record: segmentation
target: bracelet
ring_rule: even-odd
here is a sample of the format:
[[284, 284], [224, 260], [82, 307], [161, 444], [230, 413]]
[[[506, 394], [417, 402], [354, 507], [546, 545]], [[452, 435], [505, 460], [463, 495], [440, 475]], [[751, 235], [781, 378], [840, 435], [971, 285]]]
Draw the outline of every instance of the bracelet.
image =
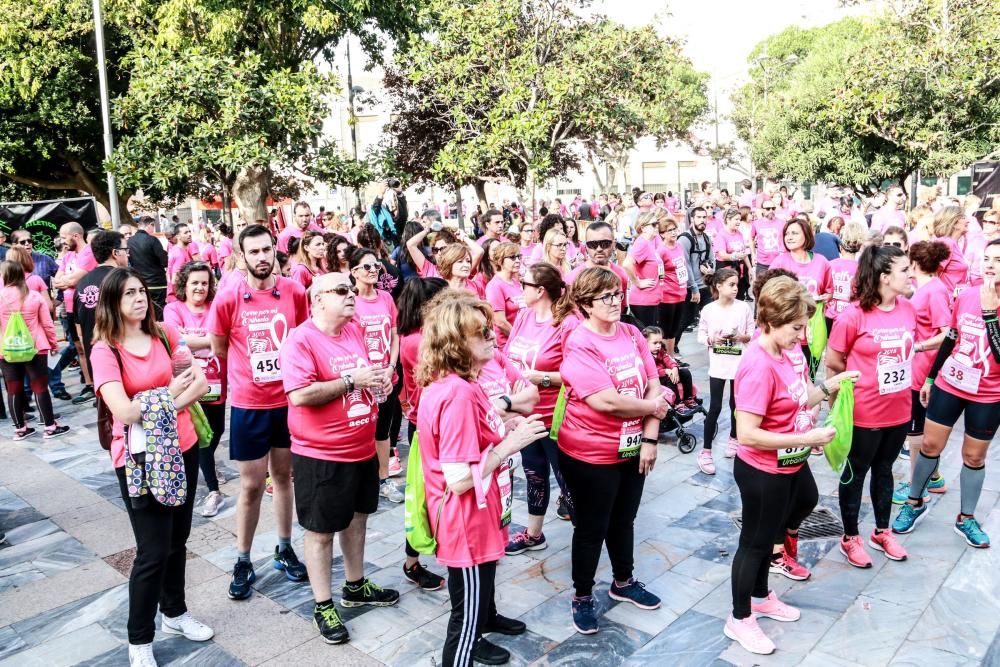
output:
[[921, 342], [917, 342], [914, 346], [914, 350], [917, 352], [923, 352], [923, 346]]
[[505, 405], [505, 410], [510, 413], [512, 409], [512, 402], [509, 396], [505, 395], [501, 395], [499, 398]]
[[642, 437], [641, 439], [641, 443], [643, 444], [647, 444], [658, 445], [658, 440], [651, 438], [646, 437]]
[[831, 398], [831, 393], [826, 386], [825, 383], [820, 383], [819, 387], [827, 399]]

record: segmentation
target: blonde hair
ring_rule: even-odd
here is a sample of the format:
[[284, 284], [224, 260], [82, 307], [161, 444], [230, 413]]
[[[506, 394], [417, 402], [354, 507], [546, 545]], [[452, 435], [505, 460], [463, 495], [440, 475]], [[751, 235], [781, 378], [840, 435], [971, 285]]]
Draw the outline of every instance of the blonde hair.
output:
[[461, 243], [451, 243], [438, 253], [437, 258], [438, 266], [438, 270], [441, 276], [447, 280], [452, 278], [454, 265], [468, 257], [471, 263], [471, 253], [468, 247]]
[[[568, 237], [562, 230], [555, 228], [551, 228], [546, 233], [543, 240], [543, 261], [557, 265], [550, 260], [550, 248], [556, 241], [557, 237], [562, 236], [566, 241], [568, 246], [569, 241]], [[570, 266], [564, 257], [563, 262], [556, 267], [565, 272], [569, 270]]]
[[507, 242], [495, 243], [490, 246], [490, 260], [498, 273], [501, 270], [504, 259], [518, 256], [520, 253], [520, 246], [516, 243], [508, 241]]
[[780, 276], [767, 281], [760, 291], [758, 302], [757, 322], [763, 332], [767, 333], [773, 328], [778, 328], [792, 322], [805, 318], [811, 318], [816, 310], [816, 303], [802, 284], [797, 281], [785, 276]]
[[570, 293], [572, 302], [584, 317], [589, 319], [590, 313], [585, 309], [592, 305], [593, 301], [603, 292], [609, 289], [621, 290], [621, 281], [617, 275], [609, 269], [602, 267], [595, 267], [583, 270], [576, 278], [570, 288]]
[[955, 227], [960, 220], [964, 219], [964, 211], [959, 207], [950, 205], [939, 210], [935, 216], [933, 224], [933, 230], [934, 236], [941, 238], [946, 237], [950, 237]]
[[469, 339], [479, 333], [484, 325], [477, 315], [481, 315], [487, 327], [493, 327], [493, 313], [490, 305], [464, 290], [448, 288], [438, 293], [423, 309], [424, 314], [418, 364], [415, 370], [415, 379], [419, 386], [426, 386], [453, 373], [470, 382], [475, 381], [473, 370], [474, 360], [468, 345]]
[[849, 223], [842, 228], [840, 236], [841, 244], [848, 252], [855, 253], [860, 252], [868, 234], [868, 229], [863, 225], [859, 223]]

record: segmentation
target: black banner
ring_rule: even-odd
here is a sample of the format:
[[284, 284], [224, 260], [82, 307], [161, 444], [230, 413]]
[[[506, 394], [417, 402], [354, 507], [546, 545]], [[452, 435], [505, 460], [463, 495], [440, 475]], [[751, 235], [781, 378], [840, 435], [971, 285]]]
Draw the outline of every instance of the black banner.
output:
[[991, 161], [974, 162], [971, 168], [972, 174], [972, 193], [982, 199], [980, 210], [988, 210], [994, 207], [994, 201], [1000, 202], [1000, 162]]
[[53, 246], [62, 224], [74, 221], [80, 223], [86, 231], [98, 227], [98, 220], [95, 200], [91, 197], [82, 197], [69, 199], [28, 202], [0, 203], [0, 227], [9, 237], [14, 230], [25, 229], [31, 232], [35, 251], [49, 255], [55, 258], [58, 254]]

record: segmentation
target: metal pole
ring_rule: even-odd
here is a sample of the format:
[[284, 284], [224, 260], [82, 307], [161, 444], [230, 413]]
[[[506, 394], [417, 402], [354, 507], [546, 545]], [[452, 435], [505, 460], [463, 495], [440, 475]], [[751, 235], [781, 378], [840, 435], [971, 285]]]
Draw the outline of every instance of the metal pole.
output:
[[718, 100], [717, 89], [714, 93], [714, 114], [715, 136], [715, 156], [716, 178], [716, 188], [721, 188], [720, 166], [719, 153], [719, 130], [718, 107]]
[[[96, 52], [98, 61], [99, 87], [100, 92], [102, 117], [104, 150], [106, 159], [110, 159], [113, 151], [113, 141], [111, 131], [108, 88], [107, 80], [101, 0], [93, 0], [93, 7], [95, 26]], [[110, 212], [113, 230], [119, 229], [121, 222], [120, 218], [118, 196], [115, 175], [110, 171], [106, 172]]]

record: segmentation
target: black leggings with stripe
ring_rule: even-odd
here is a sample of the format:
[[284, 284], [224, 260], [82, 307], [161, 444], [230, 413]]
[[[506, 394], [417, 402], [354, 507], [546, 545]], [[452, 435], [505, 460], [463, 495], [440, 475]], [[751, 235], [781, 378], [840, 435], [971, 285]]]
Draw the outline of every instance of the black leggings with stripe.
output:
[[494, 597], [494, 590], [497, 562], [494, 561], [467, 568], [448, 567], [448, 588], [451, 605], [451, 610], [442, 657], [442, 667], [469, 667], [473, 665], [472, 653], [487, 621], [497, 615]]

